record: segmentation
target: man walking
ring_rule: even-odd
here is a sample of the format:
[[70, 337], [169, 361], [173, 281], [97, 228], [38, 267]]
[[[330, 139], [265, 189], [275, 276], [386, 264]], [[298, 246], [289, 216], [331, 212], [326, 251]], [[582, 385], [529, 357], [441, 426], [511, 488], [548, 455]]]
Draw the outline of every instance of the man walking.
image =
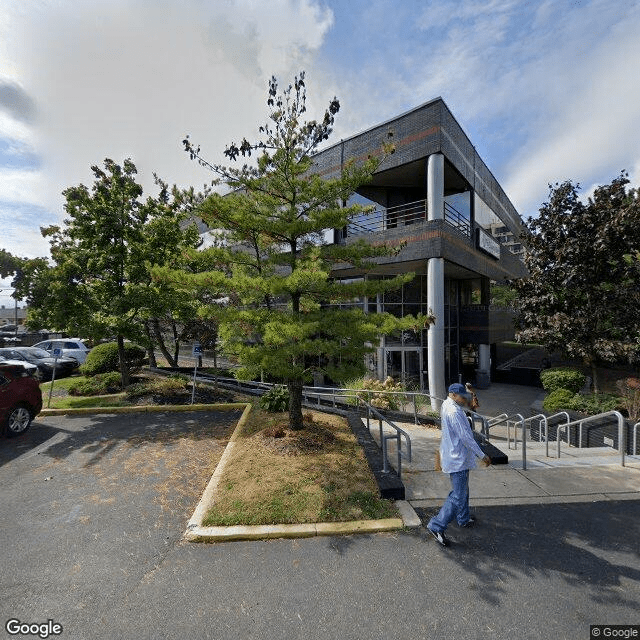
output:
[[450, 475], [452, 489], [438, 514], [431, 519], [426, 527], [442, 547], [449, 545], [444, 533], [449, 523], [455, 518], [460, 527], [469, 527], [475, 523], [475, 518], [469, 513], [469, 470], [476, 467], [476, 458], [481, 458], [484, 464], [489, 465], [491, 462], [489, 457], [484, 454], [476, 442], [462, 406], [468, 406], [471, 396], [464, 385], [458, 383], [450, 385], [448, 398], [443, 402], [441, 409], [441, 421], [442, 433], [440, 447], [440, 454], [442, 471]]

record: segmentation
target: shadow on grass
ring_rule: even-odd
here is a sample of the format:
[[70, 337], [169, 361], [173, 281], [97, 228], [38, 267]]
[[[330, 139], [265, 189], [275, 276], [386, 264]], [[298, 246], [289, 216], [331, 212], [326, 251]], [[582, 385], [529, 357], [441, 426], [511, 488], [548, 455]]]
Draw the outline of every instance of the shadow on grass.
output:
[[[452, 547], [440, 550], [451, 560], [475, 578], [472, 588], [480, 599], [492, 606], [500, 606], [503, 594], [513, 589], [507, 584], [514, 580], [560, 577], [569, 589], [588, 586], [593, 603], [640, 610], [640, 501], [604, 501], [599, 502], [475, 508], [479, 523], [472, 529], [459, 529], [453, 523], [447, 531]], [[436, 513], [435, 509], [416, 509], [424, 524]], [[409, 534], [423, 538], [426, 534], [423, 530]], [[634, 588], [628, 589], [627, 581], [635, 582]]]

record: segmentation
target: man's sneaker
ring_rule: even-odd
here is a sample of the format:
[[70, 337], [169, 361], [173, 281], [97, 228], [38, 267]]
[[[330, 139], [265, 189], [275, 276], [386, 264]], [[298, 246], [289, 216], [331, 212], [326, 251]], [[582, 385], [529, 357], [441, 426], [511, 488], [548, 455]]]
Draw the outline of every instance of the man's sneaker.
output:
[[473, 527], [476, 523], [476, 519], [474, 516], [470, 516], [468, 520], [468, 521], [463, 524], [458, 525], [463, 528], [468, 528]]
[[443, 532], [437, 532], [427, 527], [428, 530], [431, 534], [441, 546], [448, 546], [449, 543]]

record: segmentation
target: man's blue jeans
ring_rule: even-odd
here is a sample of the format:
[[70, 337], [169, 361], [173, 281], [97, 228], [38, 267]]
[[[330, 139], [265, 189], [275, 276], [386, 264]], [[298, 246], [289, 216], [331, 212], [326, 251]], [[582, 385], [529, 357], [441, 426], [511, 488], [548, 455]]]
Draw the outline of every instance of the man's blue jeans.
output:
[[428, 527], [435, 532], [444, 532], [451, 521], [456, 517], [458, 525], [463, 525], [468, 521], [470, 516], [469, 509], [469, 469], [449, 474], [452, 485], [452, 489], [438, 514], [429, 521]]

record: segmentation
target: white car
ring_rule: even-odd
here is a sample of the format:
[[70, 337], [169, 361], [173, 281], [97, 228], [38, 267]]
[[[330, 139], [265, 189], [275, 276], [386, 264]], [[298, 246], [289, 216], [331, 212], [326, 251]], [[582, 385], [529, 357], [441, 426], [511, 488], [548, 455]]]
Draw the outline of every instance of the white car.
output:
[[23, 360], [9, 359], [3, 356], [0, 356], [0, 363], [8, 365], [18, 366], [22, 367], [31, 375], [35, 375], [38, 369], [37, 365], [31, 363]]
[[72, 338], [73, 339], [58, 339], [48, 340], [38, 343], [32, 346], [48, 351], [53, 357], [53, 349], [61, 349], [60, 355], [73, 358], [80, 364], [82, 364], [86, 361], [87, 353], [90, 351], [81, 340]]

